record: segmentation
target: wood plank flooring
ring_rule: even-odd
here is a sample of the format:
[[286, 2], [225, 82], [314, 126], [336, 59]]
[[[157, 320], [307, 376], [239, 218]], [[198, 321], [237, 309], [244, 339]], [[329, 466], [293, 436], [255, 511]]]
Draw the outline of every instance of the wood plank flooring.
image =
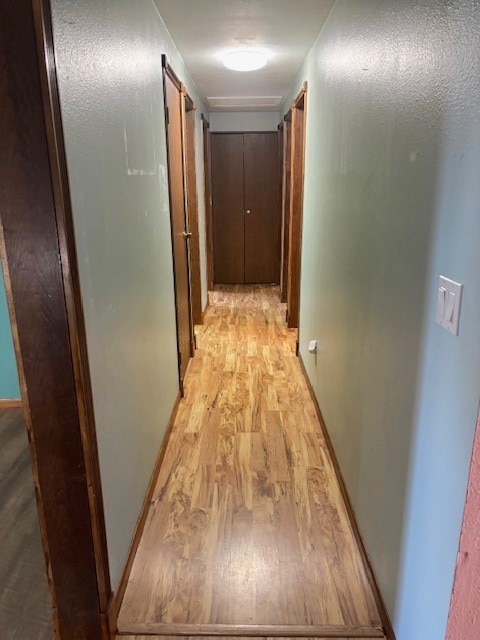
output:
[[197, 337], [198, 348], [185, 378], [186, 396], [181, 402], [119, 615], [119, 633], [138, 637], [160, 635], [246, 635], [240, 625], [250, 625], [250, 635], [261, 637], [288, 636], [384, 638], [379, 614], [359, 552], [317, 416], [295, 353], [296, 332], [285, 327], [285, 304], [280, 304], [278, 287], [224, 286], [210, 294], [210, 307]]
[[21, 409], [0, 409], [0, 639], [5, 640], [51, 640], [54, 636], [50, 598], [45, 562], [41, 541], [26, 429]]

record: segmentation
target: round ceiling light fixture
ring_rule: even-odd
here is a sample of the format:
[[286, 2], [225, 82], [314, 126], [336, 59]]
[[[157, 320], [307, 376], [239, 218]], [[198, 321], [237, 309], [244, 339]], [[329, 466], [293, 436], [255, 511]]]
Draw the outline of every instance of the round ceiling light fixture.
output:
[[263, 52], [252, 50], [238, 50], [227, 53], [223, 58], [223, 65], [229, 69], [237, 71], [251, 71], [259, 69], [265, 66], [267, 62], [267, 57]]

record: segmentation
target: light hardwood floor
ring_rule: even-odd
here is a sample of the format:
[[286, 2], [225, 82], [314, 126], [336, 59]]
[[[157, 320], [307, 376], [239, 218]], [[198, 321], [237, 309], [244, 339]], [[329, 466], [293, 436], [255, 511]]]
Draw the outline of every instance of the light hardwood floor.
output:
[[356, 542], [321, 428], [295, 352], [296, 331], [285, 328], [285, 305], [279, 303], [278, 287], [221, 287], [209, 295], [211, 305], [197, 337], [198, 348], [185, 380], [186, 396], [181, 402], [119, 615], [119, 633], [136, 635], [197, 634], [292, 636], [384, 638], [380, 616]]

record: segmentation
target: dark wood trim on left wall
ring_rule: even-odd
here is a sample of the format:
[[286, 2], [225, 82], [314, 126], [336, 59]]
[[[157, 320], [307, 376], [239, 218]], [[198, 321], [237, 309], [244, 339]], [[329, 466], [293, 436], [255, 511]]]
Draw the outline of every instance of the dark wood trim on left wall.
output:
[[176, 416], [181, 399], [181, 394], [179, 391], [166, 430], [166, 431], [149, 483], [140, 514], [135, 529], [134, 535], [131, 543], [118, 588], [111, 603], [109, 611], [109, 618], [110, 628], [113, 640], [117, 632], [117, 624], [118, 616], [124, 596], [137, 550], [143, 533], [152, 499], [173, 427]]
[[50, 4], [47, 0], [0, 0], [0, 136], [2, 140], [0, 201], [1, 223], [1, 250], [25, 416], [28, 430], [40, 523], [53, 606], [56, 638], [94, 640], [109, 637], [107, 610], [111, 594], [102, 499], [84, 324], [78, 275], [53, 44]]

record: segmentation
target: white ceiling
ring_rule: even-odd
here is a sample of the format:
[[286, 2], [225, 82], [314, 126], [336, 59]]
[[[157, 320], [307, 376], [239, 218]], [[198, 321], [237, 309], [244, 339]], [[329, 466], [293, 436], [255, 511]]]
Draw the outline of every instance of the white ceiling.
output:
[[[154, 0], [203, 98], [218, 97], [285, 97], [291, 87], [305, 57], [329, 14], [335, 0]], [[221, 53], [238, 48], [252, 48], [265, 49], [271, 56], [265, 68], [250, 72], [237, 72], [226, 69], [222, 64]], [[241, 108], [233, 106], [236, 102], [229, 100], [227, 106], [211, 106], [211, 110], [245, 110], [249, 108], [248, 100], [243, 99]], [[256, 110], [279, 110], [276, 106], [255, 106], [252, 99], [250, 107]]]

